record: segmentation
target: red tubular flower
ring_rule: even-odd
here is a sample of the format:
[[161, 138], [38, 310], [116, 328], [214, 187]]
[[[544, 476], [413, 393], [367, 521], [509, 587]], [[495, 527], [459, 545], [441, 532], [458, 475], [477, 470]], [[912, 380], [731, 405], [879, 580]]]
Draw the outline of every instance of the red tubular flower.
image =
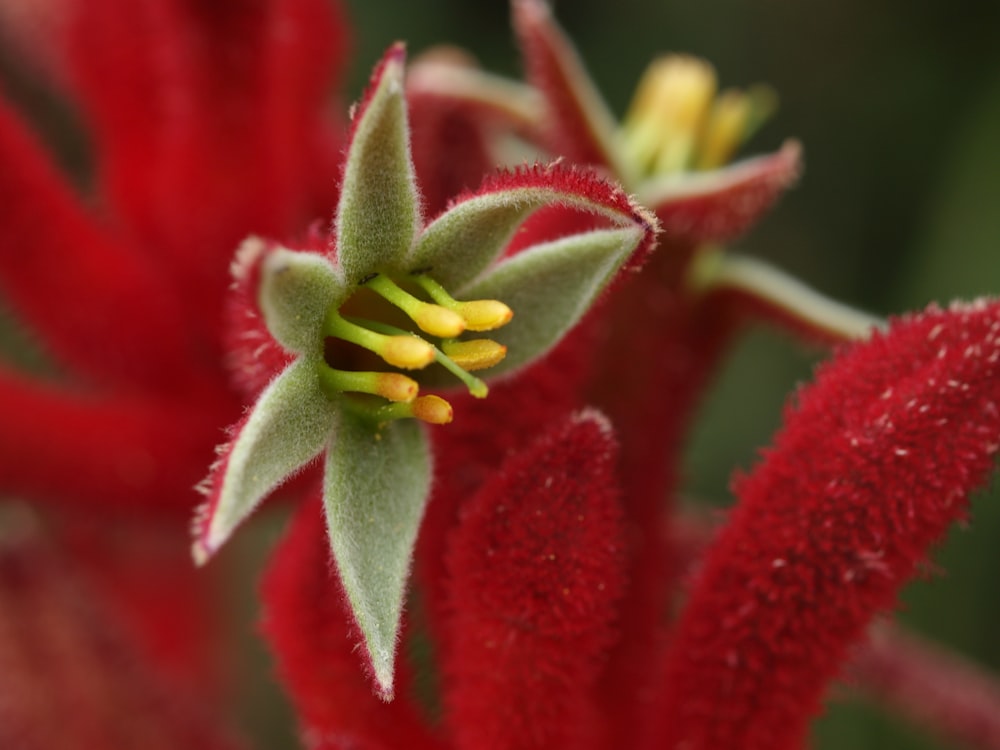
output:
[[624, 586], [620, 512], [614, 478], [615, 448], [609, 425], [600, 415], [584, 412], [549, 430], [533, 445], [505, 462], [497, 476], [463, 509], [461, 523], [451, 535], [448, 553], [449, 589], [452, 613], [449, 641], [442, 644], [449, 726], [454, 736], [454, 747], [463, 750], [501, 750], [505, 748], [598, 747], [601, 715], [595, 689], [604, 653], [614, 638], [614, 605]]
[[[139, 631], [148, 655], [160, 658], [197, 690], [206, 686], [206, 642], [212, 631], [203, 608], [213, 576], [197, 575], [175, 555], [188, 547], [188, 515], [199, 497], [193, 490], [219, 438], [219, 427], [238, 416], [242, 395], [231, 386], [222, 328], [229, 263], [237, 243], [253, 230], [302, 231], [334, 198], [329, 166], [338, 154], [341, 132], [332, 126], [326, 90], [344, 55], [345, 37], [338, 7], [325, 0], [261, 0], [204, 4], [193, 0], [66, 2], [33, 4], [20, 18], [30, 20], [33, 11], [50, 14], [33, 30], [18, 26], [18, 10], [4, 7], [3, 19], [14, 19], [5, 33], [26, 35], [25, 47], [44, 57], [44, 68], [75, 102], [97, 146], [95, 195], [82, 200], [7, 106], [0, 103], [0, 292], [14, 316], [27, 326], [56, 365], [48, 381], [0, 368], [0, 492], [45, 504], [60, 514], [53, 527], [65, 531], [76, 514], [101, 510], [102, 529], [90, 538], [77, 527], [64, 540], [79, 558], [78, 568], [95, 579], [93, 589]], [[158, 594], [156, 604], [171, 615], [156, 617], [136, 578]], [[123, 555], [115, 534], [153, 554]]]
[[42, 150], [6, 106], [0, 103], [0, 155], [6, 167], [0, 175], [0, 195], [5, 207], [0, 227], [3, 254], [0, 266], [0, 286], [10, 307], [33, 325], [54, 358], [90, 378], [103, 379], [116, 386], [123, 384], [165, 386], [173, 381], [186, 386], [198, 372], [182, 365], [189, 353], [180, 330], [169, 323], [182, 317], [178, 300], [165, 293], [155, 260], [113, 237], [89, 216], [63, 177], [57, 173]]
[[87, 4], [68, 27], [66, 75], [95, 134], [101, 186], [123, 229], [163, 262], [165, 274], [199, 315], [216, 323], [232, 250], [249, 232], [288, 233], [321, 215], [334, 197], [329, 179], [339, 146], [329, 125], [325, 101], [333, 70], [341, 68], [345, 50], [343, 27], [333, 4], [311, 0], [225, 0], [208, 4], [190, 0], [144, 3], [104, 0]]
[[735, 482], [740, 504], [709, 550], [671, 644], [664, 670], [664, 691], [656, 714], [662, 735], [656, 746], [668, 748], [801, 748], [810, 717], [817, 713], [823, 689], [874, 614], [893, 607], [898, 590], [951, 523], [965, 514], [969, 493], [983, 484], [992, 469], [1000, 432], [1000, 304], [980, 302], [943, 311], [935, 309], [896, 321], [889, 332], [850, 349], [819, 371], [815, 385], [801, 391], [764, 462], [749, 476]]
[[463, 396], [455, 401], [456, 419], [448, 429], [434, 432], [436, 483], [418, 541], [417, 569], [431, 630], [438, 639], [447, 640], [451, 619], [446, 615], [448, 577], [444, 551], [449, 533], [457, 524], [461, 510], [478, 489], [491, 480], [507, 456], [523, 450], [525, 435], [533, 435], [566, 418], [584, 402], [583, 383], [593, 351], [586, 346], [585, 332], [588, 327], [586, 322], [538, 364], [529, 368], [514, 379], [496, 384], [485, 401]]

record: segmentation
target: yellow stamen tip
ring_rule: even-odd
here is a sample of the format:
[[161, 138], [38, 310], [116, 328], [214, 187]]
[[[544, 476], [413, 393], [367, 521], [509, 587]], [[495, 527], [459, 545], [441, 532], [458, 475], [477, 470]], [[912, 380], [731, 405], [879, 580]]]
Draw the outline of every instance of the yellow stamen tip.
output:
[[433, 336], [444, 338], [453, 338], [464, 332], [467, 326], [465, 318], [459, 313], [435, 304], [425, 304], [413, 311], [412, 318], [421, 330]]
[[664, 174], [679, 171], [688, 167], [703, 123], [716, 92], [716, 76], [713, 68], [704, 60], [682, 55], [668, 55], [652, 62], [640, 82], [636, 95], [623, 124], [625, 146], [643, 170]]
[[384, 342], [377, 353], [389, 364], [404, 369], [422, 369], [435, 360], [435, 351], [432, 345], [415, 336], [403, 335], [385, 337]]
[[435, 395], [427, 395], [417, 398], [411, 405], [411, 410], [414, 417], [428, 423], [441, 425], [450, 423], [453, 419], [453, 409], [447, 401]]
[[445, 354], [466, 371], [473, 371], [489, 368], [501, 362], [506, 357], [507, 347], [489, 339], [473, 339], [475, 340], [445, 342], [442, 347]]
[[494, 330], [508, 324], [513, 316], [513, 311], [505, 304], [496, 300], [475, 300], [461, 303], [459, 304], [458, 311], [464, 319], [468, 330], [480, 332]]
[[416, 398], [419, 391], [419, 386], [416, 381], [404, 375], [397, 373], [378, 373], [375, 382], [375, 394], [394, 402], [400, 402], [407, 403], [411, 402]]

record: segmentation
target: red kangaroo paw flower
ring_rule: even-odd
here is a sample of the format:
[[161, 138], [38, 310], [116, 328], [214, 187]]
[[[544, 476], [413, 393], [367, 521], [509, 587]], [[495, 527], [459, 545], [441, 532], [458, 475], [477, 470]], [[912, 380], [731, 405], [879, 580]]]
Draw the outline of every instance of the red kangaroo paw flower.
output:
[[613, 604], [622, 590], [620, 515], [613, 478], [615, 446], [606, 421], [595, 413], [583, 413], [547, 433], [535, 445], [507, 460], [498, 476], [465, 508], [461, 523], [451, 537], [448, 554], [453, 617], [443, 659], [447, 680], [445, 697], [449, 723], [458, 749], [584, 747], [596, 740], [597, 707], [594, 686], [601, 664], [601, 655], [613, 639]]
[[708, 552], [671, 645], [664, 672], [666, 681], [660, 712], [662, 748], [738, 748], [778, 750], [801, 747], [809, 719], [817, 712], [823, 689], [874, 614], [892, 607], [899, 589], [952, 522], [965, 514], [968, 495], [985, 481], [1000, 443], [1000, 302], [979, 302], [943, 311], [936, 309], [895, 321], [889, 332], [846, 350], [818, 372], [815, 385], [803, 390], [786, 414], [786, 425], [756, 471], [734, 484], [740, 503]]
[[726, 242], [737, 238], [758, 222], [797, 180], [802, 170], [801, 146], [796, 141], [788, 141], [775, 153], [748, 159], [714, 171], [688, 174], [683, 180], [668, 178], [652, 181], [643, 189], [642, 200], [654, 210], [662, 224], [665, 236], [676, 242], [699, 243]]
[[738, 322], [720, 294], [694, 294], [685, 287], [685, 276], [696, 246], [671, 242], [667, 236], [650, 259], [649, 267], [621, 286], [594, 321], [600, 337], [595, 347], [602, 354], [592, 367], [587, 397], [610, 417], [622, 444], [619, 466], [626, 515], [629, 585], [621, 605], [622, 637], [615, 646], [601, 681], [604, 705], [615, 718], [616, 737], [627, 745], [637, 742], [655, 695], [656, 674], [647, 667], [652, 654], [661, 653], [665, 634], [664, 612], [668, 612], [675, 572], [670, 570], [672, 556], [667, 535], [681, 471], [679, 460], [693, 418], [715, 370], [738, 329]]
[[518, 451], [524, 444], [525, 435], [538, 434], [548, 426], [563, 420], [583, 403], [582, 382], [588, 372], [593, 354], [591, 327], [587, 319], [542, 360], [511, 379], [493, 385], [489, 399], [478, 399], [465, 395], [452, 396], [456, 419], [446, 429], [432, 432], [435, 460], [435, 485], [419, 536], [416, 559], [426, 610], [435, 634], [442, 640], [447, 638], [448, 619], [445, 615], [447, 575], [443, 551], [446, 537], [457, 524], [462, 509], [482, 486], [492, 479], [507, 456]]
[[168, 389], [180, 388], [202, 373], [190, 364], [194, 350], [182, 327], [176, 325], [181, 309], [159, 277], [156, 264], [135, 254], [132, 248], [114, 240], [87, 215], [68, 184], [9, 110], [0, 102], [0, 206], [0, 284], [6, 303], [45, 340], [46, 348], [59, 362], [87, 375], [117, 385], [154, 385]]

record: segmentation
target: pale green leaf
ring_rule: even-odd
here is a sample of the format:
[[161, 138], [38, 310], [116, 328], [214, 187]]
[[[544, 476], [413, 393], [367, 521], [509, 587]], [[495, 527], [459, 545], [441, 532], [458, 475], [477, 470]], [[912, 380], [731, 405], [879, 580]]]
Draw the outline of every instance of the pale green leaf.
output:
[[387, 701], [392, 695], [395, 652], [404, 598], [414, 545], [430, 488], [430, 458], [425, 438], [419, 425], [411, 420], [392, 422], [380, 427], [345, 411], [340, 414], [327, 458], [324, 485], [324, 500], [332, 550], [352, 611], [362, 633], [380, 693]]
[[213, 477], [217, 485], [209, 501], [209, 515], [195, 544], [195, 561], [202, 562], [219, 548], [237, 527], [271, 491], [320, 453], [329, 438], [337, 409], [319, 387], [316, 362], [310, 358], [301, 358], [292, 364], [263, 391], [246, 421], [239, 430], [221, 465], [221, 476]]
[[506, 359], [488, 371], [491, 377], [520, 367], [543, 355], [580, 319], [613, 275], [635, 249], [644, 235], [640, 226], [618, 229], [596, 230], [530, 248], [500, 264], [479, 281], [461, 292], [464, 299], [502, 299], [514, 312], [513, 320], [503, 328], [490, 332], [489, 337], [509, 347]]
[[337, 307], [346, 295], [342, 281], [330, 261], [318, 254], [292, 251], [280, 248], [270, 253], [264, 260], [261, 268], [260, 304], [268, 330], [276, 340], [289, 350], [299, 353], [321, 355], [324, 340], [323, 327], [328, 310]]
[[372, 273], [398, 270], [422, 223], [409, 144], [409, 135], [403, 85], [404, 53], [398, 45], [388, 52], [370, 98], [360, 111], [348, 152], [336, 218], [338, 256], [349, 284], [356, 284]]
[[426, 271], [447, 289], [455, 290], [472, 281], [494, 262], [529, 215], [539, 208], [555, 205], [563, 205], [605, 216], [619, 224], [626, 218], [621, 212], [567, 189], [561, 190], [545, 185], [518, 185], [510, 188], [492, 190], [457, 203], [428, 226], [421, 235], [407, 264], [410, 270]]
[[563, 196], [550, 188], [519, 188], [486, 193], [458, 203], [431, 223], [420, 236], [412, 256], [407, 263], [409, 269], [425, 271], [446, 288], [455, 289], [477, 277], [498, 257], [527, 216], [541, 206], [559, 203]]

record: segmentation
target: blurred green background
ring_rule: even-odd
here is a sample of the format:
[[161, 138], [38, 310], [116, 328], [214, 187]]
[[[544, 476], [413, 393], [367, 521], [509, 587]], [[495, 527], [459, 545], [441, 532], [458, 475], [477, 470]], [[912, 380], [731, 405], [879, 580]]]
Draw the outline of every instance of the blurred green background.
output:
[[[791, 136], [805, 145], [806, 170], [800, 185], [737, 249], [769, 260], [830, 295], [881, 315], [922, 307], [930, 301], [1000, 292], [1000, 2], [857, 0], [824, 3], [783, 0], [614, 0], [566, 0], [556, 4], [556, 16], [574, 39], [612, 108], [621, 114], [644, 67], [657, 52], [682, 51], [705, 57], [716, 65], [722, 86], [769, 82], [780, 93], [781, 109], [749, 146], [747, 153], [769, 151]], [[753, 332], [734, 350], [704, 409], [687, 454], [687, 493], [699, 502], [728, 505], [727, 483], [735, 467], [749, 468], [779, 422], [783, 402], [796, 383], [805, 381], [820, 353], [805, 351], [773, 332]], [[915, 628], [947, 643], [1000, 672], [1000, 654], [1000, 497], [990, 491], [975, 501], [969, 529], [956, 529], [935, 559], [940, 570], [907, 590], [902, 618]], [[406, 39], [413, 54], [437, 43], [455, 43], [473, 52], [488, 70], [516, 76], [520, 71], [505, 0], [354, 0], [348, 4], [356, 34], [347, 98], [356, 98], [381, 51], [395, 39]], [[946, 747], [859, 704], [837, 701], [816, 727], [815, 749], [866, 748], [928, 750]], [[246, 719], [254, 734], [273, 732], [270, 747], [294, 747], [287, 718], [254, 709]], [[276, 537], [277, 529], [261, 527], [242, 542], [246, 558], [259, 565], [262, 547]], [[57, 122], [67, 115], [56, 102], [14, 84], [14, 94], [35, 99], [33, 107]], [[62, 132], [58, 139], [64, 163], [85, 170], [85, 147]], [[256, 677], [246, 688], [260, 700], [281, 700]], [[254, 589], [249, 582], [239, 593], [251, 613]], [[241, 625], [252, 645], [251, 625]]]

